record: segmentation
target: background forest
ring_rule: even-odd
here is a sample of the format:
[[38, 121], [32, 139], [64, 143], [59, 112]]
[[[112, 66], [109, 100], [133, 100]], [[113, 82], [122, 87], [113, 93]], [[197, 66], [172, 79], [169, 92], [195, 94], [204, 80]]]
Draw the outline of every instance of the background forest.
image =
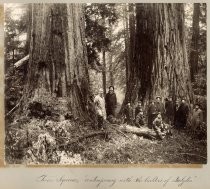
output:
[[[69, 164], [112, 163], [206, 163], [206, 136], [206, 116], [207, 108], [206, 97], [207, 93], [206, 88], [207, 55], [206, 46], [206, 4], [202, 3], [173, 5], [169, 4], [109, 4], [88, 4], [82, 5], [50, 4], [50, 6], [29, 4], [5, 4], [5, 11], [5, 101], [6, 159], [7, 163], [50, 163]], [[99, 88], [103, 88], [104, 94], [106, 94], [110, 85], [114, 85], [117, 98], [117, 110], [120, 120], [126, 102], [136, 103], [140, 99], [145, 109], [151, 99], [160, 94], [163, 99], [172, 94], [174, 100], [184, 96], [189, 104], [192, 112], [194, 103], [199, 103], [204, 114], [204, 122], [194, 133], [190, 128], [191, 121], [189, 117], [187, 129], [181, 132], [174, 130], [172, 137], [159, 140], [130, 133], [124, 133], [120, 128], [123, 124], [112, 124], [107, 122], [107, 129], [103, 131], [95, 131], [93, 99]]]

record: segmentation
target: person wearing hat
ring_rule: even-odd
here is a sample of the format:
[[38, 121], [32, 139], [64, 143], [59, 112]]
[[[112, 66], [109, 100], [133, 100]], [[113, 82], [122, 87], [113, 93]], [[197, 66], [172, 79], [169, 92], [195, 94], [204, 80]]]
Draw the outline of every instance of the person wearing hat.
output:
[[185, 128], [187, 123], [187, 119], [189, 114], [189, 107], [184, 98], [182, 98], [181, 102], [176, 112], [175, 121], [175, 127], [179, 129]]
[[192, 118], [192, 122], [191, 126], [193, 131], [196, 131], [197, 127], [198, 129], [201, 124], [202, 124], [203, 120], [203, 113], [201, 109], [200, 108], [199, 104], [195, 104], [195, 109], [194, 107]]
[[150, 105], [149, 105], [147, 114], [148, 116], [148, 128], [152, 129], [153, 127], [153, 122], [157, 114], [156, 107], [154, 102], [153, 99], [150, 103]]
[[103, 89], [99, 89], [98, 94], [95, 96], [94, 101], [95, 106], [97, 114], [98, 119], [97, 117], [98, 127], [99, 129], [103, 127], [103, 120], [106, 119], [105, 103], [105, 101], [103, 95]]
[[154, 120], [153, 123], [153, 127], [157, 134], [161, 139], [163, 139], [162, 135], [163, 127], [164, 129], [164, 124], [162, 119], [161, 112], [158, 112], [157, 116]]
[[105, 102], [106, 110], [107, 118], [109, 115], [113, 115], [111, 116], [115, 117], [115, 110], [117, 106], [117, 100], [116, 95], [114, 91], [114, 87], [112, 86], [109, 87], [109, 92], [107, 93], [105, 97]]
[[161, 113], [162, 119], [164, 117], [165, 111], [164, 105], [161, 101], [161, 97], [160, 96], [156, 96], [156, 102], [155, 103], [156, 111]]

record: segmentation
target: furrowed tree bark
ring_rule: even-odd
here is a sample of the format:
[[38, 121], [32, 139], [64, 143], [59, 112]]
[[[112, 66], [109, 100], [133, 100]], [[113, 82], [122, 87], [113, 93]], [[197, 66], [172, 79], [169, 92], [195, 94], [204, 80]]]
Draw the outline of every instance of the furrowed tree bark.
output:
[[109, 79], [110, 83], [109, 81], [110, 86], [114, 86], [115, 84], [114, 79], [113, 64], [113, 56], [111, 51], [109, 54]]
[[104, 49], [102, 53], [103, 59], [103, 66], [102, 77], [103, 85], [104, 97], [106, 94], [106, 53]]
[[125, 51], [125, 57], [126, 73], [126, 88], [128, 87], [129, 83], [130, 72], [129, 61], [129, 40], [128, 25], [128, 17], [127, 8], [127, 4], [124, 4], [123, 13], [123, 19], [124, 35]]
[[[103, 48], [102, 53], [103, 64], [102, 79], [103, 83], [103, 87], [104, 97], [106, 94], [106, 50], [107, 49]], [[103, 26], [104, 25], [106, 25], [105, 17], [102, 17]]]
[[129, 69], [128, 73], [130, 74], [128, 74], [130, 77], [131, 69], [133, 69], [135, 67], [133, 59], [134, 57], [135, 41], [135, 24], [134, 7], [136, 5], [132, 4], [129, 4], [129, 47], [128, 51], [129, 55], [129, 61], [128, 59], [129, 64], [128, 69]]
[[[113, 58], [114, 54], [113, 50], [109, 50], [111, 51], [107, 52], [107, 56], [108, 74], [109, 72], [108, 77], [109, 75], [108, 79], [109, 83], [108, 81], [109, 85], [107, 86], [113, 86], [115, 85], [114, 78], [114, 74], [113, 65], [114, 63]], [[110, 25], [109, 36], [109, 37], [112, 41], [114, 40], [112, 32], [113, 30], [112, 25]]]
[[27, 7], [28, 24], [27, 29], [27, 35], [25, 49], [25, 54], [28, 54], [30, 49], [30, 44], [31, 38], [30, 40], [31, 35], [31, 31], [32, 17], [32, 4], [28, 4]]
[[200, 8], [200, 4], [198, 3], [194, 3], [193, 19], [192, 30], [193, 30], [192, 35], [191, 47], [190, 58], [191, 77], [191, 80], [194, 81], [195, 77], [196, 72], [197, 74], [198, 66], [198, 61], [199, 49], [198, 45], [199, 39], [199, 34], [200, 30], [199, 25]]
[[124, 104], [128, 101], [134, 102], [138, 99], [142, 99], [146, 104], [157, 95], [161, 95], [162, 99], [172, 95], [174, 99], [181, 97], [185, 97], [188, 102], [191, 102], [193, 98], [192, 93], [192, 89], [190, 81], [190, 71], [188, 61], [185, 41], [184, 20], [184, 4], [136, 4], [136, 34], [135, 38], [134, 61], [131, 76], [129, 79], [129, 86], [126, 92]]
[[87, 118], [87, 108], [90, 95], [89, 88], [89, 81], [87, 65], [87, 57], [84, 30], [85, 22], [84, 24], [83, 5], [81, 4], [32, 4], [31, 11], [31, 19], [30, 44], [28, 72], [28, 78], [24, 93], [24, 102], [23, 107], [27, 107], [29, 99], [36, 97], [41, 99], [44, 92], [48, 92], [49, 96], [54, 96], [58, 98], [63, 98], [67, 100], [69, 112], [70, 110], [75, 118], [76, 117]]

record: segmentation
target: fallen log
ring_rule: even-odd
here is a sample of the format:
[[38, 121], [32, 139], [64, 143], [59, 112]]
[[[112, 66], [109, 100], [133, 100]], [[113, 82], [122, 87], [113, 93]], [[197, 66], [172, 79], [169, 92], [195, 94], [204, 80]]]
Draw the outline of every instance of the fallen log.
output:
[[[107, 136], [110, 132], [106, 131], [97, 131], [99, 132], [95, 132], [85, 135], [82, 136], [77, 138], [74, 140], [69, 141], [68, 143], [59, 145], [59, 147], [62, 147], [71, 145], [75, 143], [80, 142], [85, 139], [101, 135], [103, 136]], [[67, 138], [65, 139], [71, 139], [69, 138], [65, 137]]]
[[155, 131], [148, 128], [142, 127], [143, 128], [139, 128], [134, 126], [125, 125], [123, 125], [119, 127], [120, 130], [124, 132], [136, 134], [136, 135], [146, 137], [146, 138], [155, 139], [159, 138]]
[[125, 137], [129, 139], [130, 139], [127, 135], [120, 130], [119, 129], [118, 127], [120, 126], [117, 124], [115, 124], [108, 122], [106, 119], [105, 122], [108, 126], [108, 127], [112, 127], [111, 128], [119, 133]]
[[12, 114], [12, 112], [18, 108], [20, 104], [20, 102], [16, 104], [15, 107], [14, 107], [4, 116], [7, 117], [11, 114]]
[[110, 127], [125, 137], [129, 139], [130, 139], [127, 135], [113, 126], [111, 125], [109, 125]]
[[27, 63], [27, 60], [29, 60], [29, 55], [26, 56], [15, 63], [14, 66], [16, 68], [20, 67], [26, 63]]
[[4, 116], [7, 117], [13, 113], [19, 106], [22, 100], [23, 100], [23, 96], [22, 96], [18, 103], [14, 106], [16, 107], [14, 107]]

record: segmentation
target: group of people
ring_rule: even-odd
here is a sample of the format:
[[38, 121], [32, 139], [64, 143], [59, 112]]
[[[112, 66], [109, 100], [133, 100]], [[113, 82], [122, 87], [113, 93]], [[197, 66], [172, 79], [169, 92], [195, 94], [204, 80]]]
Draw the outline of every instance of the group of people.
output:
[[[131, 104], [129, 101], [127, 104], [124, 111], [125, 119], [125, 123], [132, 125], [137, 125], [135, 126], [140, 127], [146, 124], [146, 121], [145, 112], [143, 109], [141, 101], [138, 101], [136, 107], [131, 106]], [[153, 128], [153, 123], [156, 117], [163, 119], [162, 118], [165, 113], [165, 109], [164, 105], [161, 101], [159, 96], [157, 96], [156, 99], [156, 101], [151, 101], [147, 109], [148, 125], [149, 128]], [[169, 109], [169, 107], [166, 108]]]
[[[190, 109], [184, 98], [174, 101], [171, 95], [165, 99], [164, 104], [160, 96], [156, 96], [155, 100], [151, 100], [148, 106], [144, 107], [142, 106], [142, 102], [138, 101], [136, 105], [131, 105], [131, 102], [128, 102], [123, 111], [124, 122], [130, 125], [134, 125], [138, 127], [144, 126], [148, 125], [148, 128], [158, 130], [162, 130], [166, 129], [167, 125], [172, 126], [178, 129], [181, 129], [186, 127]], [[100, 89], [94, 99], [95, 109], [96, 107], [98, 127], [102, 128], [104, 120], [115, 117], [115, 113], [117, 105], [117, 98], [113, 86], [110, 86], [108, 91], [104, 99], [104, 94], [103, 89]], [[192, 114], [191, 125], [192, 129], [195, 130], [202, 124], [203, 120], [203, 114], [199, 104], [196, 104]]]
[[102, 128], [104, 120], [106, 120], [109, 116], [115, 117], [115, 113], [117, 105], [117, 99], [116, 95], [114, 91], [114, 87], [110, 85], [108, 93], [105, 95], [105, 99], [103, 89], [99, 89], [99, 90], [94, 99], [95, 109], [96, 107], [97, 116], [98, 128]]
[[[152, 100], [148, 106], [149, 107], [145, 107], [145, 112], [143, 109], [141, 101], [137, 103], [136, 107], [132, 107], [130, 102], [128, 102], [124, 111], [125, 118], [125, 122], [128, 124], [137, 126], [138, 127], [144, 126], [147, 123], [148, 128], [152, 129], [163, 128], [167, 126], [168, 125], [173, 126], [173, 127], [178, 129], [182, 129], [186, 127], [190, 109], [184, 98], [176, 100], [176, 102], [174, 102], [171, 96], [165, 99], [165, 103], [162, 102], [160, 96], [157, 96], [155, 100]], [[191, 125], [192, 129], [195, 130], [202, 124], [203, 120], [203, 114], [199, 104], [195, 104], [195, 107], [192, 114]], [[146, 121], [146, 113], [147, 115], [148, 120]]]
[[125, 107], [123, 112], [124, 116], [124, 123], [126, 123], [130, 125], [136, 125], [138, 127], [143, 126], [145, 123], [145, 118], [143, 109], [141, 101], [138, 101], [138, 102], [136, 107], [131, 106], [131, 104], [129, 101]]

